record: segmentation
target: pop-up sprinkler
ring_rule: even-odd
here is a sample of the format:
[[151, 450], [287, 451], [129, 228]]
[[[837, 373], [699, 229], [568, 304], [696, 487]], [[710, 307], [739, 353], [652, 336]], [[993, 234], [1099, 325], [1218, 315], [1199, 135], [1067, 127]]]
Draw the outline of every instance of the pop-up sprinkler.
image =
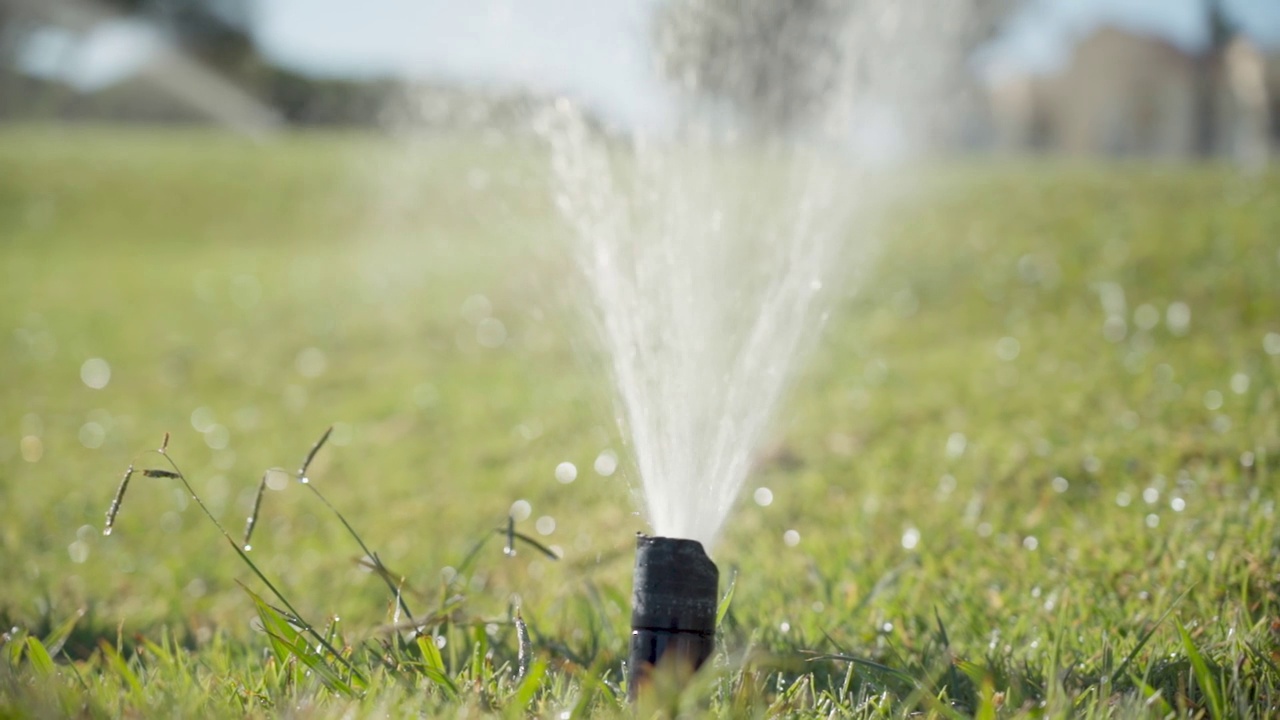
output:
[[664, 666], [678, 662], [690, 671], [698, 669], [709, 657], [714, 647], [715, 625], [718, 596], [718, 570], [698, 541], [678, 538], [651, 537], [640, 534], [637, 538], [637, 550], [634, 577], [632, 627], [628, 683], [629, 696], [633, 699], [653, 668], [660, 663]]

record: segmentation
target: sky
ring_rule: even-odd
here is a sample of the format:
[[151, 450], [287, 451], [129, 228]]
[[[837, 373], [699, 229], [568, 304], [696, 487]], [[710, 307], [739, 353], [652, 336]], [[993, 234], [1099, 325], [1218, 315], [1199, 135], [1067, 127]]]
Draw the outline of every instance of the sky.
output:
[[[616, 120], [640, 122], [660, 116], [665, 98], [651, 67], [647, 22], [655, 1], [621, 2], [606, 0], [385, 0], [258, 0], [257, 38], [268, 55], [298, 69], [328, 74], [403, 74], [509, 84], [574, 95]], [[1007, 33], [980, 54], [1005, 66], [1042, 73], [1054, 72], [1068, 61], [1075, 41], [1100, 25], [1111, 24], [1137, 32], [1158, 35], [1187, 50], [1202, 48], [1208, 37], [1203, 0], [1028, 0], [1023, 10], [1011, 19]], [[1223, 0], [1228, 13], [1262, 43], [1280, 49], [1280, 0]]]
[[307, 0], [259, 0], [254, 32], [264, 52], [275, 60], [300, 70], [337, 75], [403, 75], [475, 81], [579, 96], [619, 119], [642, 119], [660, 112], [662, 89], [652, 70], [648, 42], [648, 14], [653, 2], [613, 2], [609, 0]]
[[[539, 92], [568, 94], [623, 123], [642, 123], [661, 116], [666, 99], [649, 55], [648, 19], [656, 0], [633, 2], [603, 0], [256, 0], [253, 33], [263, 52], [277, 62], [316, 75], [346, 77], [393, 76], [458, 81], [527, 88]], [[1159, 36], [1190, 50], [1201, 46], [1207, 36], [1201, 0], [1029, 0], [1025, 10], [1012, 19], [1005, 34], [980, 54], [985, 60], [1035, 72], [1052, 72], [1068, 60], [1073, 42], [1104, 22]], [[139, 24], [122, 21], [103, 26], [82, 43], [62, 30], [36, 33], [23, 54], [23, 67], [32, 74], [62, 78], [86, 90], [106, 86], [132, 72], [146, 60], [158, 39]], [[1280, 0], [1223, 0], [1229, 12], [1258, 40], [1280, 50]]]

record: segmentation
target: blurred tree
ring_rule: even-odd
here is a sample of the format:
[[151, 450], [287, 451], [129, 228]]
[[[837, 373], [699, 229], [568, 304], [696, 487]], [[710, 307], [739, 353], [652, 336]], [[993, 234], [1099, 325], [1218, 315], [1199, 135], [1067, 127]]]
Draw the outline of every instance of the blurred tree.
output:
[[1197, 61], [1196, 138], [1196, 150], [1199, 155], [1208, 157], [1225, 150], [1221, 145], [1223, 134], [1220, 104], [1222, 100], [1225, 50], [1236, 30], [1225, 9], [1222, 0], [1203, 0], [1203, 9], [1208, 29], [1207, 46]]
[[[975, 87], [965, 59], [974, 48], [991, 37], [1017, 0], [949, 0], [945, 3], [884, 0], [668, 0], [659, 6], [651, 29], [662, 76], [685, 97], [733, 114], [755, 133], [790, 132], [820, 117], [829, 98], [842, 89], [878, 83], [886, 93], [898, 92], [889, 85], [929, 86], [929, 93]], [[913, 97], [911, 106], [918, 106], [922, 99]]]
[[212, 66], [243, 83], [256, 86], [262, 78], [266, 65], [259, 56], [251, 32], [253, 6], [250, 0], [101, 0], [102, 4], [128, 16], [144, 19], [165, 30], [177, 45]]
[[684, 93], [742, 114], [758, 130], [771, 131], [791, 128], [813, 112], [837, 81], [837, 69], [842, 53], [839, 29], [843, 26], [848, 4], [839, 0], [670, 0], [659, 7], [654, 27], [654, 37], [662, 75]]

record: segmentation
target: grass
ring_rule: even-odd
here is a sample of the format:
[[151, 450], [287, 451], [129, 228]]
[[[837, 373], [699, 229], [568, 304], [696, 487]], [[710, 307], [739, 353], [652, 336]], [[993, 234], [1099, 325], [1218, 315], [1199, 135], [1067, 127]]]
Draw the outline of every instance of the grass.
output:
[[[0, 141], [0, 628], [0, 716], [627, 715], [619, 671], [627, 646], [632, 532], [644, 529], [624, 478], [591, 472], [600, 451], [623, 448], [612, 426], [607, 383], [585, 344], [538, 150], [520, 141], [445, 137], [406, 145], [356, 136], [296, 136], [261, 147], [199, 132], [7, 128]], [[1280, 360], [1265, 340], [1280, 327], [1280, 177], [1243, 178], [1218, 167], [969, 166], [931, 170], [917, 195], [878, 224], [886, 248], [866, 283], [842, 301], [751, 482], [774, 493], [766, 508], [745, 497], [714, 556], [733, 588], [713, 668], [683, 692], [656, 693], [638, 710], [642, 716], [1263, 717], [1280, 712], [1280, 632], [1276, 471], [1280, 450]], [[236, 544], [270, 467], [251, 551], [239, 556], [191, 500], [190, 486]], [[476, 342], [482, 294], [508, 337], [498, 350]], [[126, 466], [137, 463], [111, 536], [102, 536], [106, 511]], [[531, 508], [511, 529], [564, 555], [555, 563], [530, 543], [501, 537], [514, 502]], [[87, 358], [107, 360], [110, 382], [95, 390], [80, 379]], [[320, 500], [293, 473], [329, 425], [335, 428], [305, 474]], [[422, 638], [403, 631], [405, 606], [428, 630]], [[552, 478], [562, 460], [580, 468], [569, 486]]]

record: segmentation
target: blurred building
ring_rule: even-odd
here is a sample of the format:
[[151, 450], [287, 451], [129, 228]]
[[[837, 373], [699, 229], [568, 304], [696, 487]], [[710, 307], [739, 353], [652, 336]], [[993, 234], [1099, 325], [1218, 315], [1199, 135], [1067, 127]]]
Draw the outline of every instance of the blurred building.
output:
[[1159, 158], [1223, 157], [1247, 165], [1264, 164], [1280, 145], [1280, 53], [1243, 34], [1226, 32], [1215, 38], [1211, 32], [1198, 42], [1180, 42], [1154, 32], [1104, 23], [1089, 30], [1068, 45], [1063, 57], [1040, 66], [1007, 56], [985, 65], [995, 147], [1007, 152], [1044, 152], [1070, 155]]

